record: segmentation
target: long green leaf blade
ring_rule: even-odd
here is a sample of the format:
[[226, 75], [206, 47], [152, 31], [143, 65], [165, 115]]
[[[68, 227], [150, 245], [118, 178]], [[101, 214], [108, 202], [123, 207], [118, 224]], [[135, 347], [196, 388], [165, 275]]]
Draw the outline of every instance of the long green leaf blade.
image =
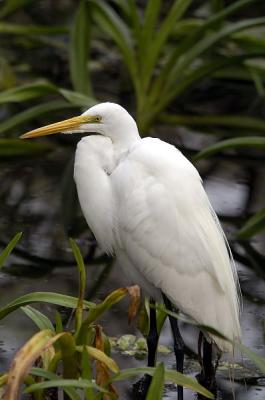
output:
[[235, 127], [243, 129], [248, 129], [260, 131], [265, 131], [265, 120], [259, 118], [247, 117], [243, 115], [194, 115], [176, 115], [162, 114], [159, 120], [165, 123], [176, 125], [197, 126], [213, 126], [215, 125], [227, 127]]
[[78, 302], [76, 310], [76, 334], [77, 336], [82, 323], [83, 307], [83, 302], [85, 294], [86, 280], [86, 271], [82, 255], [81, 254], [80, 250], [76, 243], [73, 239], [70, 239], [70, 242], [71, 246], [75, 259], [77, 263], [79, 274], [79, 289]]
[[7, 90], [0, 93], [0, 103], [19, 102], [23, 102], [29, 100], [55, 92], [56, 92], [56, 86], [46, 81], [37, 81], [30, 84], [23, 85], [12, 88]]
[[219, 42], [225, 38], [230, 36], [235, 33], [251, 27], [257, 26], [265, 24], [265, 17], [249, 19], [233, 23], [226, 25], [221, 29], [209, 35], [207, 35], [200, 40], [189, 50], [181, 57], [176, 65], [172, 70], [170, 74], [172, 79], [178, 79], [180, 74], [188, 67], [189, 67], [194, 60], [205, 52], [210, 49]]
[[[36, 376], [44, 378], [50, 381], [53, 380], [57, 380], [58, 378], [59, 377], [55, 374], [49, 371], [39, 368], [34, 367], [30, 370], [30, 374]], [[65, 393], [73, 400], [81, 400], [81, 398], [74, 389], [69, 387], [70, 388], [64, 388]]]
[[[180, 385], [190, 389], [195, 392], [203, 394], [206, 397], [210, 399], [214, 399], [214, 397], [211, 393], [192, 378], [188, 376], [182, 374], [176, 371], [165, 370], [165, 380], [170, 381], [178, 385]], [[114, 375], [111, 379], [111, 381], [115, 381], [126, 380], [135, 376], [144, 374], [148, 374], [152, 376], [154, 375], [155, 369], [150, 367], [140, 367], [134, 368], [125, 369], [118, 373]]]
[[53, 144], [48, 142], [23, 142], [19, 139], [4, 139], [0, 138], [0, 155], [2, 158], [30, 156], [36, 156], [43, 153], [48, 152], [54, 149]]
[[23, 7], [28, 4], [32, 2], [34, 0], [6, 0], [3, 6], [1, 7], [0, 12], [0, 18], [3, 18], [12, 13], [18, 9]]
[[136, 60], [136, 55], [134, 51], [132, 38], [131, 33], [127, 26], [122, 19], [106, 2], [99, 0], [89, 0], [93, 5], [93, 14], [99, 26], [109, 35], [110, 35], [120, 50], [123, 57], [124, 62], [130, 74], [136, 91], [139, 92], [140, 88], [139, 76], [138, 71]]
[[173, 30], [173, 28], [176, 23], [183, 15], [193, 0], [175, 0], [170, 10], [165, 18], [162, 23], [155, 37], [151, 42], [147, 44], [148, 48], [145, 57], [142, 62], [142, 79], [144, 82], [146, 89], [149, 85], [150, 81], [154, 67], [157, 61], [163, 47]]
[[5, 261], [16, 245], [22, 236], [22, 232], [19, 232], [14, 236], [5, 248], [1, 253], [0, 256], [0, 270], [4, 264]]
[[243, 137], [230, 139], [219, 142], [213, 145], [211, 145], [199, 152], [194, 158], [196, 161], [210, 156], [214, 154], [227, 149], [239, 148], [248, 147], [246, 148], [253, 147], [259, 149], [264, 149], [265, 147], [265, 138], [263, 137], [256, 137], [252, 136], [254, 137]]
[[165, 374], [164, 366], [163, 363], [160, 363], [155, 370], [151, 383], [150, 387], [147, 394], [146, 400], [162, 400], [164, 384]]
[[89, 75], [88, 64], [90, 46], [91, 14], [89, 3], [85, 0], [81, 0], [77, 9], [73, 25], [71, 30], [70, 51], [70, 70], [71, 78], [73, 86], [76, 91], [90, 96], [92, 92]]
[[249, 219], [237, 233], [236, 237], [241, 238], [245, 238], [243, 239], [249, 238], [259, 233], [263, 230], [265, 229], [265, 208], [261, 210]]
[[31, 393], [37, 390], [51, 388], [51, 387], [72, 388], [72, 387], [84, 389], [89, 388], [93, 388], [103, 393], [108, 393], [108, 391], [94, 383], [94, 382], [82, 379], [54, 379], [50, 381], [45, 381], [34, 384], [26, 388], [25, 392], [27, 393]]
[[57, 94], [61, 96], [65, 99], [70, 103], [77, 106], [83, 107], [90, 107], [96, 103], [95, 99], [78, 92], [73, 91], [68, 89], [58, 87], [48, 81], [41, 80], [28, 84], [15, 87], [1, 92], [0, 95], [0, 104], [8, 103], [13, 102], [22, 102], [34, 99], [35, 98], [45, 96], [51, 94]]
[[48, 329], [52, 331], [55, 331], [54, 327], [52, 323], [49, 319], [48, 317], [47, 317], [42, 313], [38, 310], [30, 306], [24, 306], [26, 307], [21, 307], [21, 309], [37, 326], [40, 330], [43, 330]]
[[237, 344], [238, 349], [243, 353], [246, 354], [249, 359], [252, 360], [259, 369], [261, 372], [265, 373], [265, 358], [260, 356], [247, 347], [241, 344]]
[[[27, 294], [15, 299], [0, 309], [0, 320], [10, 313], [14, 311], [22, 306], [25, 306], [32, 303], [41, 302], [45, 302], [51, 304], [62, 306], [74, 309], [76, 308], [78, 299], [74, 297], [66, 295], [50, 292], [32, 292], [34, 293]], [[95, 304], [84, 300], [84, 306], [90, 309], [95, 307]]]
[[0, 34], [25, 35], [51, 35], [67, 33], [68, 32], [68, 28], [67, 27], [59, 26], [45, 26], [37, 25], [23, 24], [25, 25], [20, 24], [16, 24], [8, 22], [0, 22]]
[[77, 107], [64, 101], [58, 100], [54, 100], [49, 102], [40, 104], [36, 106], [30, 108], [17, 114], [1, 123], [0, 124], [0, 134], [6, 133], [6, 132], [16, 128], [21, 125], [27, 122], [39, 117], [55, 111], [71, 108], [73, 109]]

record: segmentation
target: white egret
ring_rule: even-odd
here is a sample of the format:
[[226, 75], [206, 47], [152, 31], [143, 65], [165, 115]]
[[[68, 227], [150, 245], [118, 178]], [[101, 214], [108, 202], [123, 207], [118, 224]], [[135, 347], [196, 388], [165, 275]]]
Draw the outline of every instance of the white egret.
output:
[[[202, 185], [202, 181], [195, 167], [174, 147], [161, 140], [149, 137], [141, 139], [135, 121], [125, 109], [115, 103], [102, 103], [92, 107], [80, 116], [43, 127], [24, 134], [21, 138], [29, 138], [58, 133], [92, 132], [101, 134], [83, 137], [78, 144], [75, 158], [74, 175], [81, 207], [86, 220], [103, 250], [109, 254], [115, 254], [119, 263], [132, 283], [138, 283], [151, 298], [161, 300], [161, 292], [171, 301], [174, 306], [200, 324], [212, 327], [233, 341], [240, 341], [238, 282], [235, 267], [223, 232]], [[231, 343], [210, 333], [206, 340], [214, 342], [221, 351], [232, 351]]]

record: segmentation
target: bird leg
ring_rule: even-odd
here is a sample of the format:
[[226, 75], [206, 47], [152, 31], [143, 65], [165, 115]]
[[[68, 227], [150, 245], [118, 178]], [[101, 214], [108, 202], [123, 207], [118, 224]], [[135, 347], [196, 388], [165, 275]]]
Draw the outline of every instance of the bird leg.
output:
[[156, 310], [153, 306], [155, 306], [155, 300], [151, 298], [150, 299], [150, 306], [151, 304], [150, 311], [150, 325], [149, 332], [147, 337], [148, 357], [148, 367], [155, 367], [156, 355], [157, 348], [159, 336], [157, 331]]
[[[177, 371], [183, 373], [184, 361], [184, 342], [180, 333], [177, 319], [172, 316], [169, 315], [169, 319], [173, 335], [174, 345], [174, 351], [176, 359], [176, 367]], [[163, 298], [166, 309], [167, 309], [174, 312], [175, 310], [170, 301], [164, 293], [163, 294]], [[178, 400], [183, 400], [183, 388], [182, 386], [178, 386]]]
[[[148, 367], [155, 367], [156, 358], [156, 354], [159, 336], [157, 331], [156, 310], [154, 307], [150, 307], [150, 320], [149, 318], [150, 323], [149, 332], [147, 337], [148, 359]], [[145, 399], [152, 379], [150, 375], [146, 374], [140, 380], [136, 382], [133, 386], [134, 399], [140, 400]], [[155, 300], [150, 297], [150, 305], [153, 306], [155, 305]]]
[[201, 365], [201, 373], [197, 377], [199, 383], [209, 390], [216, 392], [216, 383], [215, 376], [216, 370], [218, 363], [214, 366], [213, 361], [213, 345], [207, 341], [202, 332], [200, 332], [199, 336], [198, 351], [199, 357], [199, 361]]

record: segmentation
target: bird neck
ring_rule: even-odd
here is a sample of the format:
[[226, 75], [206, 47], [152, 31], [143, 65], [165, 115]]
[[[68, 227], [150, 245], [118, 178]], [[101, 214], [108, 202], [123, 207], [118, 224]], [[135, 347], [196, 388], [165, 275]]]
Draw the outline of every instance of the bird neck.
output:
[[138, 142], [141, 138], [138, 132], [138, 130], [130, 132], [130, 134], [127, 133], [126, 135], [121, 135], [117, 138], [112, 137], [112, 141], [114, 150], [116, 155], [118, 156], [129, 150], [134, 144]]

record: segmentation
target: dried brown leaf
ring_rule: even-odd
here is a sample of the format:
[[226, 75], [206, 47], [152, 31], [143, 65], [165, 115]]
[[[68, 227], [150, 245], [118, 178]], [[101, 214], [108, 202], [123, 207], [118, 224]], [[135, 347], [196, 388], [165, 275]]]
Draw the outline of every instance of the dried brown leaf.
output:
[[129, 296], [130, 298], [130, 303], [128, 311], [128, 316], [129, 324], [130, 324], [137, 314], [140, 306], [141, 297], [140, 296], [140, 288], [138, 285], [134, 285], [126, 288]]
[[[105, 387], [107, 383], [110, 379], [110, 374], [109, 370], [106, 365], [102, 362], [98, 360], [96, 362], [96, 383], [100, 386], [101, 386]], [[102, 329], [98, 324], [96, 327], [95, 346], [98, 350], [103, 351], [104, 351], [104, 342], [102, 333]], [[114, 395], [118, 397], [118, 396], [117, 392], [115, 388], [112, 384], [108, 384], [107, 389]], [[103, 399], [106, 400], [110, 400], [110, 398], [108, 395], [104, 395]]]
[[12, 362], [11, 367], [8, 373], [6, 390], [4, 396], [4, 400], [14, 400], [19, 398], [20, 389], [24, 379], [27, 374], [37, 358], [47, 349], [52, 346], [55, 341], [65, 333], [61, 333], [56, 335], [52, 331], [47, 329], [48, 330], [43, 330], [34, 335], [16, 354]]

